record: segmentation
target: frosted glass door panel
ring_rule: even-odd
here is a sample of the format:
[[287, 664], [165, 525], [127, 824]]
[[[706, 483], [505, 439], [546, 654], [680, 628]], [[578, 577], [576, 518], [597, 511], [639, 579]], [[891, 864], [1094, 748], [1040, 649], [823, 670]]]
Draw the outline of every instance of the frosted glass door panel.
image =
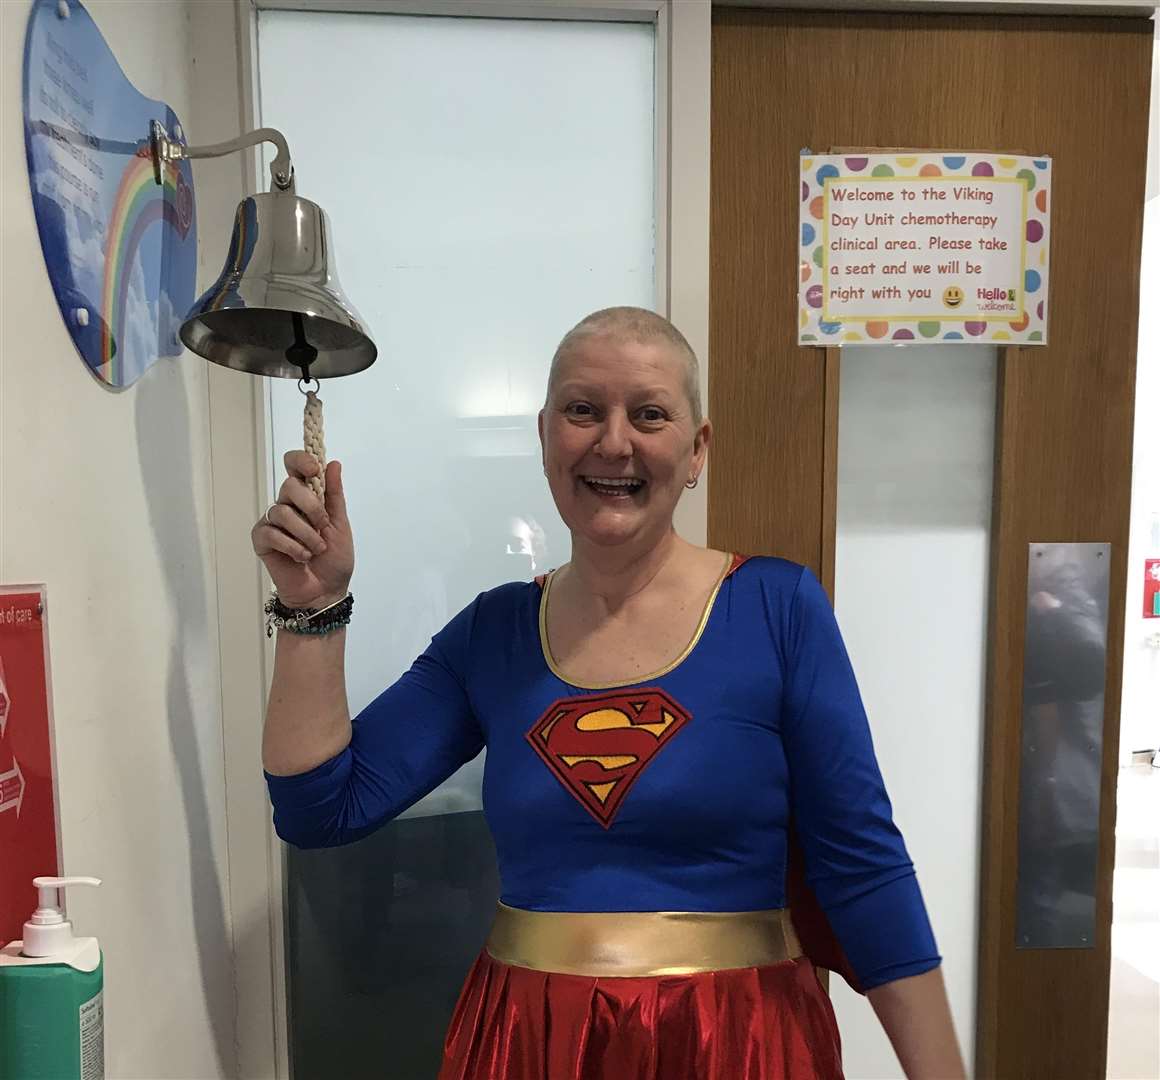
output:
[[[318, 202], [331, 214], [338, 270], [348, 294], [370, 325], [380, 356], [371, 370], [323, 385], [328, 453], [341, 459], [359, 556], [354, 587], [358, 612], [349, 632], [348, 675], [352, 709], [359, 710], [405, 669], [439, 629], [481, 590], [567, 562], [570, 545], [543, 478], [536, 429], [551, 353], [562, 334], [587, 311], [614, 303], [653, 305], [653, 26], [640, 24], [430, 18], [266, 11], [260, 13], [262, 120], [285, 131], [294, 157], [299, 194]], [[273, 461], [301, 442], [302, 397], [289, 380], [273, 383]], [[482, 761], [428, 799], [416, 813], [478, 808]]]
[[[956, 1026], [968, 1061], [973, 1059], [981, 775], [997, 350], [987, 346], [913, 346], [890, 348], [846, 347], [841, 354], [836, 571], [836, 609], [870, 716], [876, 748], [898, 820], [917, 870], [942, 954]], [[897, 1061], [869, 1006], [837, 981], [831, 984], [842, 1031], [846, 1074], [867, 1079], [901, 1077]]]
[[[552, 352], [562, 334], [586, 312], [615, 303], [654, 306], [654, 30], [653, 25], [260, 11], [259, 29], [262, 120], [285, 131], [295, 162], [299, 195], [320, 202], [332, 219], [337, 267], [346, 291], [369, 324], [381, 354], [368, 372], [322, 385], [328, 453], [341, 460], [358, 553], [347, 664], [351, 707], [357, 711], [403, 672], [436, 631], [482, 590], [567, 562], [570, 545], [543, 478], [536, 428]], [[288, 853], [288, 928], [292, 1060], [297, 1076], [433, 1077], [445, 1025], [461, 981], [483, 940], [498, 893], [493, 854], [480, 810], [481, 756], [394, 823], [349, 849]], [[283, 450], [301, 445], [302, 397], [290, 380], [272, 384], [272, 469], [279, 474]]]

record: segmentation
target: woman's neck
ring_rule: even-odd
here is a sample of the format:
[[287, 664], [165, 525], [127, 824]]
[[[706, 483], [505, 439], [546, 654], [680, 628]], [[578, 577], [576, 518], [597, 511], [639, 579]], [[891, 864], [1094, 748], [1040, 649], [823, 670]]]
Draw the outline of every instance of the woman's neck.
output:
[[574, 537], [571, 561], [561, 570], [557, 584], [575, 595], [582, 594], [597, 600], [606, 611], [615, 611], [633, 596], [649, 586], [681, 553], [688, 546], [671, 528], [659, 542], [643, 547], [628, 545], [605, 547], [585, 543]]

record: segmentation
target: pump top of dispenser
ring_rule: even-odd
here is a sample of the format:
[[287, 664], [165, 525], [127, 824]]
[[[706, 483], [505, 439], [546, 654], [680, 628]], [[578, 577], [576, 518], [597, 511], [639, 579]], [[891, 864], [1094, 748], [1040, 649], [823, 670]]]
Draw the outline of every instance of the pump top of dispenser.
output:
[[100, 880], [93, 877], [37, 877], [32, 881], [39, 893], [38, 906], [28, 922], [24, 922], [22, 953], [28, 957], [47, 957], [65, 954], [71, 950], [74, 944], [73, 924], [64, 917], [61, 901], [61, 890], [72, 885], [100, 886]]

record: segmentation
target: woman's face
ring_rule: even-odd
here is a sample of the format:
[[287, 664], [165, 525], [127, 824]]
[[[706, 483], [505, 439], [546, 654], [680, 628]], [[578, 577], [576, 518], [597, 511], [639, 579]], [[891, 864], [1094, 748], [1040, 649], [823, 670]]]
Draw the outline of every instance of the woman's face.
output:
[[573, 534], [596, 544], [611, 545], [639, 539], [655, 543], [671, 528], [673, 512], [686, 483], [701, 472], [711, 432], [707, 420], [696, 426], [685, 390], [685, 363], [663, 343], [640, 344], [602, 335], [582, 339], [559, 362], [556, 381], [538, 420], [545, 470], [558, 511]]

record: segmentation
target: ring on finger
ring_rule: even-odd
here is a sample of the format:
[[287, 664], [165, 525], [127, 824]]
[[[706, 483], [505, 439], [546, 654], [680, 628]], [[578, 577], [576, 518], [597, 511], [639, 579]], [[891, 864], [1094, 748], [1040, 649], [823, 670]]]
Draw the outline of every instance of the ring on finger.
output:
[[276, 527], [270, 518], [270, 511], [278, 504], [271, 504], [266, 510], [263, 516], [263, 519], [266, 524], [272, 527]]

